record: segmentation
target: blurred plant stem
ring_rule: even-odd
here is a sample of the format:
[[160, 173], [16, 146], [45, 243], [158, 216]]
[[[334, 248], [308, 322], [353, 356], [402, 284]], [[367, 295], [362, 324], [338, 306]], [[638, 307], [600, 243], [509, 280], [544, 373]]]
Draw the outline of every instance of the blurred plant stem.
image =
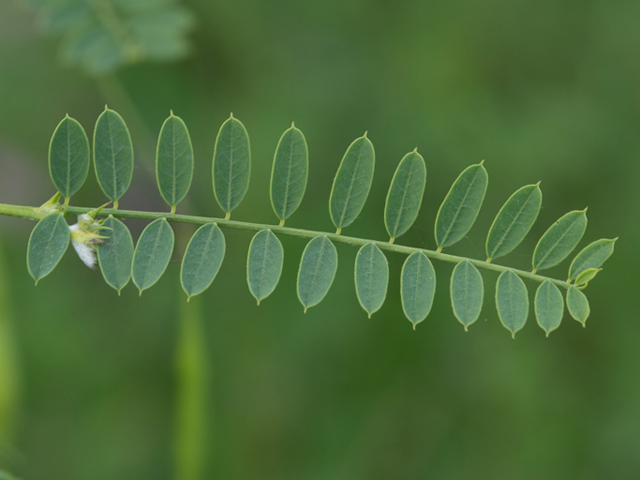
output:
[[177, 399], [174, 452], [175, 470], [175, 480], [201, 480], [203, 472], [206, 435], [206, 379], [208, 378], [207, 365], [203, 336], [201, 297], [195, 297], [189, 302], [184, 301], [183, 294], [180, 289], [179, 336], [176, 355]]

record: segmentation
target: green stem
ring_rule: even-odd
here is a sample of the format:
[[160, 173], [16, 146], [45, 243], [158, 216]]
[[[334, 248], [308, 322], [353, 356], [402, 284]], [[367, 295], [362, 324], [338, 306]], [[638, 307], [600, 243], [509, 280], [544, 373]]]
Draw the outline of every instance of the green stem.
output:
[[[165, 213], [107, 209], [103, 209], [100, 213], [101, 216], [113, 215], [118, 218], [153, 220], [160, 218], [165, 218], [171, 222], [183, 223], [199, 225], [214, 223], [221, 227], [226, 228], [252, 231], [256, 232], [265, 229], [269, 229], [275, 233], [305, 238], [314, 238], [318, 236], [325, 236], [333, 242], [346, 244], [360, 247], [369, 243], [375, 244], [382, 250], [409, 255], [418, 252], [422, 252], [428, 257], [433, 259], [457, 264], [463, 261], [467, 261], [479, 268], [500, 273], [510, 270], [523, 278], [541, 283], [549, 280], [559, 287], [570, 288], [570, 284], [564, 281], [485, 261], [443, 253], [437, 251], [393, 244], [386, 241], [380, 241], [346, 236], [333, 233], [287, 227], [276, 225], [269, 225], [219, 218]], [[0, 215], [6, 215], [26, 218], [39, 219], [44, 217], [33, 207], [29, 207], [0, 204]], [[92, 210], [91, 208], [67, 206], [60, 206], [61, 210], [67, 215], [86, 213]]]

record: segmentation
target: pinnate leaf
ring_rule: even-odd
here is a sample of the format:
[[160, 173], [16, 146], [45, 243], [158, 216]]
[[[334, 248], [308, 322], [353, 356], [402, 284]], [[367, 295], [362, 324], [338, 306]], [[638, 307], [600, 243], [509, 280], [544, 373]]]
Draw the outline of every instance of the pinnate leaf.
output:
[[418, 323], [422, 322], [426, 318], [432, 307], [436, 286], [436, 278], [435, 271], [429, 258], [423, 252], [415, 252], [407, 258], [402, 268], [401, 281], [401, 297], [403, 309], [406, 316], [413, 325], [414, 329]]
[[97, 120], [94, 133], [94, 160], [97, 179], [102, 190], [109, 199], [115, 202], [119, 200], [129, 187], [132, 178], [134, 158], [133, 148], [129, 131], [123, 119], [116, 111], [106, 108]]
[[293, 126], [284, 132], [277, 145], [272, 168], [270, 194], [273, 208], [278, 218], [282, 221], [286, 220], [299, 206], [306, 190], [308, 175], [308, 149], [305, 137], [301, 131]]
[[573, 211], [566, 214], [551, 226], [540, 239], [534, 251], [532, 263], [534, 270], [540, 270], [552, 267], [563, 261], [575, 248], [584, 234], [587, 224], [586, 209], [582, 211]]
[[357, 139], [349, 146], [342, 160], [334, 179], [330, 197], [330, 215], [335, 226], [339, 229], [349, 226], [359, 215], [366, 201], [372, 184], [375, 164], [375, 153], [373, 145], [366, 135]]
[[226, 247], [225, 238], [219, 227], [213, 223], [209, 223], [202, 226], [197, 230], [189, 242], [183, 260], [181, 270], [181, 283], [183, 288], [189, 299], [193, 296], [201, 293], [209, 287], [217, 275], [224, 258]]
[[482, 163], [477, 165], [472, 165], [463, 171], [454, 183], [445, 199], [441, 205], [436, 218], [435, 229], [436, 244], [440, 248], [448, 247], [458, 242], [468, 233], [476, 219], [484, 199], [488, 182], [488, 175]]
[[566, 299], [567, 307], [569, 312], [574, 319], [581, 323], [584, 327], [590, 313], [590, 307], [586, 295], [577, 288], [573, 286], [568, 289]]
[[387, 259], [379, 247], [372, 243], [368, 243], [360, 248], [356, 257], [355, 268], [355, 278], [356, 292], [361, 306], [367, 313], [369, 317], [381, 308], [385, 300], [388, 286], [389, 270]]
[[86, 179], [90, 163], [90, 149], [88, 139], [82, 126], [73, 118], [66, 116], [57, 126], [51, 139], [49, 150], [49, 170], [53, 183], [61, 194], [68, 198], [77, 192], [81, 187]]
[[281, 242], [271, 230], [266, 229], [258, 232], [253, 238], [250, 245], [247, 262], [247, 280], [250, 292], [256, 299], [258, 304], [275, 290], [281, 275], [283, 266], [284, 252]]
[[505, 203], [497, 215], [489, 231], [486, 244], [486, 251], [488, 259], [494, 259], [506, 255], [516, 248], [526, 236], [537, 219], [542, 203], [542, 193], [538, 184], [525, 186], [516, 191]]
[[119, 292], [127, 285], [131, 277], [134, 247], [130, 231], [121, 221], [113, 217], [108, 217], [103, 223], [104, 229], [101, 229], [100, 234], [105, 237], [104, 242], [97, 245], [97, 254], [101, 271], [107, 284]]
[[250, 176], [251, 164], [250, 142], [248, 134], [242, 122], [232, 116], [224, 122], [219, 131], [216, 139], [213, 160], [213, 187], [215, 196], [223, 211], [228, 214], [237, 207], [244, 197], [248, 189]]
[[132, 278], [134, 283], [138, 288], [140, 293], [154, 285], [164, 273], [171, 258], [174, 245], [174, 233], [166, 219], [160, 218], [150, 223], [143, 231], [139, 239], [134, 253], [132, 269]]
[[30, 236], [27, 252], [27, 265], [29, 273], [34, 279], [36, 283], [50, 273], [60, 261], [68, 246], [70, 238], [69, 228], [61, 213], [55, 213], [47, 216], [37, 223]]
[[588, 245], [578, 253], [570, 265], [569, 274], [569, 281], [577, 278], [580, 274], [586, 270], [594, 268], [597, 269], [601, 267], [608, 258], [612, 255], [615, 245], [617, 239], [600, 239]]
[[502, 323], [512, 334], [514, 338], [516, 333], [525, 325], [528, 316], [529, 306], [529, 301], [526, 286], [520, 277], [510, 270], [506, 270], [499, 276], [496, 287], [496, 304], [499, 317]]
[[558, 328], [562, 319], [564, 311], [564, 299], [558, 287], [550, 281], [546, 280], [537, 288], [535, 299], [535, 312], [538, 324], [545, 332], [547, 336], [552, 331]]
[[453, 271], [451, 279], [451, 296], [453, 312], [456, 317], [464, 326], [465, 330], [478, 319], [482, 308], [484, 293], [484, 288], [482, 276], [476, 267], [466, 260], [457, 264]]
[[387, 195], [385, 209], [385, 225], [388, 233], [392, 240], [404, 234], [414, 223], [419, 213], [426, 184], [427, 174], [424, 159], [415, 149], [403, 157], [395, 172]]
[[304, 308], [305, 312], [311, 307], [318, 304], [326, 295], [334, 280], [337, 269], [338, 261], [337, 250], [331, 241], [325, 236], [319, 236], [312, 239], [305, 248], [302, 256], [298, 274], [297, 289], [298, 297]]
[[194, 164], [194, 157], [192, 145], [188, 130], [183, 120], [171, 113], [170, 117], [165, 120], [160, 133], [157, 147], [156, 160], [156, 172], [159, 189], [162, 196], [169, 206], [174, 207], [183, 200], [189, 190], [192, 181]]

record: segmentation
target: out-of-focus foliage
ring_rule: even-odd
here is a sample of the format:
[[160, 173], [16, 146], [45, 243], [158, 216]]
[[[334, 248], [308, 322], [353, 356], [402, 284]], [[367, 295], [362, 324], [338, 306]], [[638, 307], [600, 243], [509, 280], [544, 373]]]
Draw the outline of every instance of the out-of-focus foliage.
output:
[[93, 74], [105, 74], [125, 65], [147, 61], [170, 61], [182, 58], [189, 53], [189, 44], [187, 35], [193, 24], [193, 15], [185, 8], [177, 4], [177, 0], [24, 0], [27, 4], [38, 9], [40, 26], [45, 33], [56, 36], [62, 36], [60, 55], [64, 62], [80, 65]]

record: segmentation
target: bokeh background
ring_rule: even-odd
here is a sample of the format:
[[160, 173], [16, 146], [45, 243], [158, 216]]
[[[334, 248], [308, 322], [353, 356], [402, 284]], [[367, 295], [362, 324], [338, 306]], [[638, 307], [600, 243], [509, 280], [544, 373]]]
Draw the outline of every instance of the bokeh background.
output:
[[[500, 205], [520, 186], [542, 180], [544, 207], [528, 239], [503, 262], [527, 269], [536, 240], [562, 213], [589, 206], [589, 228], [579, 248], [596, 239], [620, 236], [614, 255], [588, 289], [592, 312], [585, 330], [566, 313], [561, 327], [547, 339], [532, 315], [514, 342], [499, 322], [492, 297], [496, 276], [483, 271], [487, 292], [481, 319], [466, 333], [452, 315], [447, 291], [451, 265], [437, 263], [438, 287], [433, 312], [414, 332], [402, 313], [399, 298], [400, 255], [389, 255], [391, 278], [387, 303], [369, 320], [358, 304], [353, 283], [354, 248], [338, 244], [339, 272], [326, 300], [304, 315], [295, 294], [295, 278], [304, 240], [283, 237], [286, 266], [276, 292], [257, 307], [245, 284], [245, 260], [251, 234], [226, 229], [227, 256], [213, 287], [187, 306], [177, 278], [184, 244], [178, 245], [167, 275], [140, 298], [132, 284], [119, 296], [69, 250], [57, 270], [35, 288], [24, 263], [31, 221], [0, 218], [0, 468], [24, 480], [379, 479], [640, 479], [640, 326], [638, 297], [640, 177], [640, 3], [635, 0], [503, 0], [411, 1], [181, 0], [182, 23], [172, 44], [152, 27], [154, 55], [138, 59], [76, 41], [77, 57], [63, 51], [70, 42], [47, 26], [47, 1], [0, 0], [0, 202], [39, 206], [55, 192], [46, 170], [49, 136], [66, 112], [81, 121], [89, 133], [106, 102], [128, 121], [137, 151], [133, 185], [120, 202], [123, 209], [165, 210], [153, 176], [153, 143], [171, 108], [190, 128], [196, 155], [196, 176], [182, 213], [221, 216], [211, 188], [210, 165], [216, 132], [231, 111], [245, 123], [252, 140], [253, 168], [250, 190], [233, 217], [253, 222], [277, 223], [267, 197], [273, 149], [292, 120], [307, 136], [310, 152], [310, 181], [304, 201], [288, 225], [332, 232], [327, 203], [334, 173], [348, 144], [366, 130], [376, 149], [376, 173], [368, 204], [346, 234], [385, 240], [382, 210], [391, 175], [401, 157], [417, 146], [427, 161], [428, 181], [420, 218], [400, 243], [432, 248], [435, 213], [454, 179], [466, 166], [484, 159], [491, 181], [483, 209], [469, 237], [450, 251], [483, 259], [485, 235]], [[105, 201], [92, 174], [72, 203], [97, 207]], [[111, 5], [116, 15], [127, 1], [92, 0], [92, 5]], [[548, 272], [564, 279], [569, 260]], [[179, 238], [188, 238], [191, 227], [176, 226]], [[127, 222], [136, 237], [145, 222]], [[106, 62], [82, 64], [83, 54]]]

